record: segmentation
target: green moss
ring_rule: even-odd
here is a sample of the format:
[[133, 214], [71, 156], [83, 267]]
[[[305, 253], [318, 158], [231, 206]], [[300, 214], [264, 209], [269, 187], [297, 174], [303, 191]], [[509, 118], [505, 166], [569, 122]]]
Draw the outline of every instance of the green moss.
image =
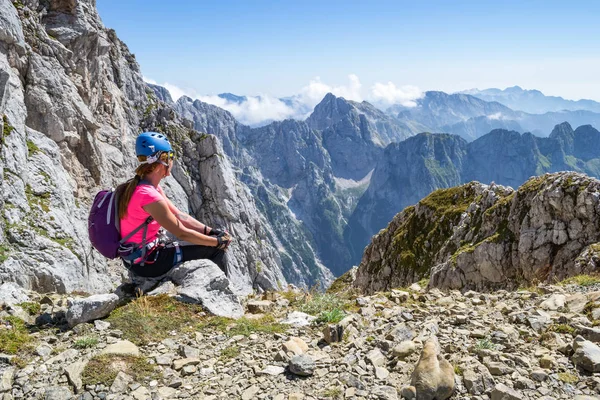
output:
[[459, 255], [465, 253], [469, 254], [474, 252], [478, 245], [478, 244], [474, 245], [470, 243], [462, 246], [451, 256], [451, 260], [455, 266], [456, 262]]
[[46, 192], [40, 194], [34, 193], [30, 185], [27, 183], [25, 190], [26, 197], [28, 201], [29, 206], [32, 208], [40, 207], [42, 211], [46, 212], [50, 211], [49, 205], [50, 193]]
[[494, 214], [494, 213], [498, 211], [505, 212], [503, 211], [508, 211], [512, 202], [515, 197], [516, 193], [516, 191], [511, 193], [507, 196], [505, 196], [496, 201], [494, 204], [485, 211], [485, 214], [489, 216]]
[[17, 305], [27, 311], [29, 315], [37, 315], [41, 312], [41, 307], [39, 303], [35, 302], [24, 302]]
[[527, 193], [538, 192], [544, 184], [546, 180], [545, 176], [539, 176], [530, 179], [520, 186], [518, 190], [519, 193]]
[[28, 150], [28, 156], [30, 157], [34, 154], [39, 152], [40, 150], [38, 146], [32, 141], [28, 139], [26, 142]]
[[553, 324], [546, 330], [549, 332], [563, 333], [566, 334], [574, 335], [576, 331], [576, 329], [566, 324]]
[[107, 386], [111, 386], [119, 371], [122, 371], [128, 375], [133, 377], [134, 381], [140, 382], [158, 377], [154, 366], [148, 363], [145, 357], [141, 357], [122, 355], [100, 355], [91, 359], [85, 367], [81, 377], [84, 386], [101, 384]]
[[10, 252], [11, 248], [9, 246], [5, 245], [0, 245], [0, 263], [2, 263], [8, 259], [9, 257]]
[[13, 130], [15, 129], [14, 127], [10, 125], [7, 115], [3, 115], [3, 128], [2, 133], [0, 136], [0, 147], [5, 144], [5, 138], [10, 135]]

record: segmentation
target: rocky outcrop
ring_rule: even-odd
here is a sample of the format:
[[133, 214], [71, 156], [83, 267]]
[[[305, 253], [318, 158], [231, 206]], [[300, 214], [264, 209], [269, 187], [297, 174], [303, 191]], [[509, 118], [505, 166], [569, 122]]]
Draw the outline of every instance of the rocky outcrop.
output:
[[462, 290], [475, 289], [484, 290], [505, 288], [531, 282], [561, 279], [574, 275], [593, 272], [595, 263], [577, 262], [578, 256], [585, 257], [591, 246], [600, 241], [600, 218], [598, 214], [600, 181], [575, 173], [556, 173], [530, 179], [516, 191], [497, 185], [484, 185], [476, 182], [435, 192], [396, 216], [385, 230], [381, 231], [367, 248], [356, 275], [355, 285], [369, 292], [409, 284], [427, 276], [431, 286]]

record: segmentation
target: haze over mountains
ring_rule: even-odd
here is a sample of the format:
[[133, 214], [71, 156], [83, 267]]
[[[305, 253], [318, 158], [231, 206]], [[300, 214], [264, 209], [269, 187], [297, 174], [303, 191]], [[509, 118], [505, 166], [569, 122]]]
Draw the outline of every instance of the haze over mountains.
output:
[[[414, 107], [394, 106], [384, 112], [366, 101], [356, 102], [328, 93], [305, 121], [291, 120], [273, 122], [265, 126], [253, 128], [239, 123], [226, 111], [185, 96], [175, 102], [165, 97], [184, 118], [193, 121], [195, 129], [219, 136], [228, 155], [241, 171], [254, 196], [264, 201], [262, 206], [289, 254], [297, 253], [298, 260], [309, 255], [313, 279], [319, 279], [320, 262], [337, 276], [359, 262], [371, 236], [386, 226], [395, 214], [435, 190], [475, 180], [485, 183], [495, 182], [517, 187], [531, 176], [561, 170], [574, 170], [600, 177], [600, 133], [586, 121], [600, 127], [600, 114], [587, 111], [552, 112], [538, 115], [515, 111], [497, 102], [489, 102], [470, 95], [427, 91]], [[522, 126], [538, 126], [538, 134], [520, 133]], [[300, 241], [312, 250], [302, 254], [293, 249]], [[228, 99], [243, 102], [243, 97], [225, 94]], [[581, 126], [573, 131], [569, 119]], [[291, 236], [288, 227], [295, 227]], [[450, 133], [420, 133], [429, 131]]]
[[[568, 100], [554, 96], [545, 96], [542, 92], [535, 90], [525, 90], [515, 86], [504, 90], [496, 89], [478, 90], [474, 89], [452, 94], [436, 91], [425, 92], [420, 95], [413, 94], [414, 99], [400, 104], [391, 104], [377, 100], [372, 103], [362, 102], [372, 108], [387, 113], [402, 129], [406, 129], [412, 134], [424, 132], [441, 132], [458, 134], [470, 142], [494, 129], [508, 129], [523, 133], [530, 132], [540, 136], [546, 136], [555, 125], [565, 121], [575, 126], [589, 124], [596, 125], [600, 124], [600, 103], [590, 100]], [[231, 112], [239, 121], [252, 127], [263, 126], [275, 121], [289, 118], [303, 120], [309, 117], [313, 110], [312, 103], [300, 94], [279, 99], [266, 96], [242, 96], [230, 93], [222, 93], [215, 96], [199, 96], [200, 100], [220, 107]]]

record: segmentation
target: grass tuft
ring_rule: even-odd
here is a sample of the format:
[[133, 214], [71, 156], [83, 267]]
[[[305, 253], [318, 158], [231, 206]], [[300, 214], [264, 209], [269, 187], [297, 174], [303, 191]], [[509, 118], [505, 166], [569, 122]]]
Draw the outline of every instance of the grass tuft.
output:
[[483, 349], [496, 350], [497, 346], [488, 338], [483, 338], [478, 341], [476, 345], [476, 349]]
[[331, 312], [336, 309], [341, 310], [345, 309], [349, 305], [348, 301], [339, 297], [334, 294], [309, 293], [300, 301], [299, 310], [311, 315], [318, 316], [324, 312]]
[[30, 157], [34, 154], [40, 151], [39, 147], [32, 141], [28, 139], [26, 142], [28, 150], [28, 156]]
[[224, 362], [226, 362], [240, 355], [241, 352], [238, 346], [233, 346], [223, 349], [221, 352], [220, 357], [219, 359]]
[[30, 315], [37, 315], [41, 312], [41, 307], [39, 303], [33, 302], [25, 302], [18, 304], [18, 306], [24, 309]]
[[25, 325], [25, 322], [18, 318], [13, 316], [9, 316], [0, 321], [0, 353], [15, 354], [22, 354], [29, 346], [32, 341], [32, 339]]
[[552, 324], [547, 330], [548, 332], [552, 332], [568, 334], [573, 335], [576, 333], [576, 329], [566, 324]]
[[325, 311], [321, 312], [315, 321], [315, 324], [332, 323], [337, 323], [341, 321], [345, 316], [345, 313], [341, 310], [337, 308], [330, 311]]
[[600, 276], [596, 275], [579, 275], [572, 277], [568, 278], [560, 282], [561, 285], [574, 284], [581, 286], [588, 286], [600, 283]]
[[463, 370], [459, 365], [455, 365], [453, 366], [454, 368], [454, 373], [457, 375], [462, 376], [463, 374]]
[[98, 343], [98, 339], [95, 337], [87, 337], [79, 339], [74, 343], [73, 347], [80, 349], [90, 348], [96, 346]]
[[102, 384], [106, 386], [111, 386], [119, 371], [122, 371], [133, 377], [135, 381], [140, 382], [145, 379], [150, 379], [158, 377], [155, 371], [155, 367], [149, 363], [144, 357], [140, 357], [123, 355], [100, 355], [91, 359], [85, 367], [81, 377], [84, 386]]
[[124, 338], [138, 345], [159, 341], [167, 337], [171, 331], [180, 329], [186, 325], [196, 323], [201, 319], [197, 314], [202, 311], [202, 306], [182, 303], [166, 295], [157, 296], [143, 296], [112, 312], [107, 319], [115, 329], [122, 330]]
[[339, 387], [331, 387], [327, 389], [322, 393], [322, 397], [327, 398], [342, 398], [343, 390]]

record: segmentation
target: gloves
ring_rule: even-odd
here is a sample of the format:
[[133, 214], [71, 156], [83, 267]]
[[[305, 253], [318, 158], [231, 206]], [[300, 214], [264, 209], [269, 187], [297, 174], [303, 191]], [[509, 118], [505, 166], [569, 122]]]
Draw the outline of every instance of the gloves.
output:
[[226, 251], [232, 240], [231, 236], [226, 232], [221, 235], [222, 236], [217, 236], [217, 248]]
[[214, 228], [211, 228], [210, 234], [209, 232], [208, 235], [211, 236], [221, 236], [227, 233], [228, 233], [227, 230], [222, 231], [222, 230]]

